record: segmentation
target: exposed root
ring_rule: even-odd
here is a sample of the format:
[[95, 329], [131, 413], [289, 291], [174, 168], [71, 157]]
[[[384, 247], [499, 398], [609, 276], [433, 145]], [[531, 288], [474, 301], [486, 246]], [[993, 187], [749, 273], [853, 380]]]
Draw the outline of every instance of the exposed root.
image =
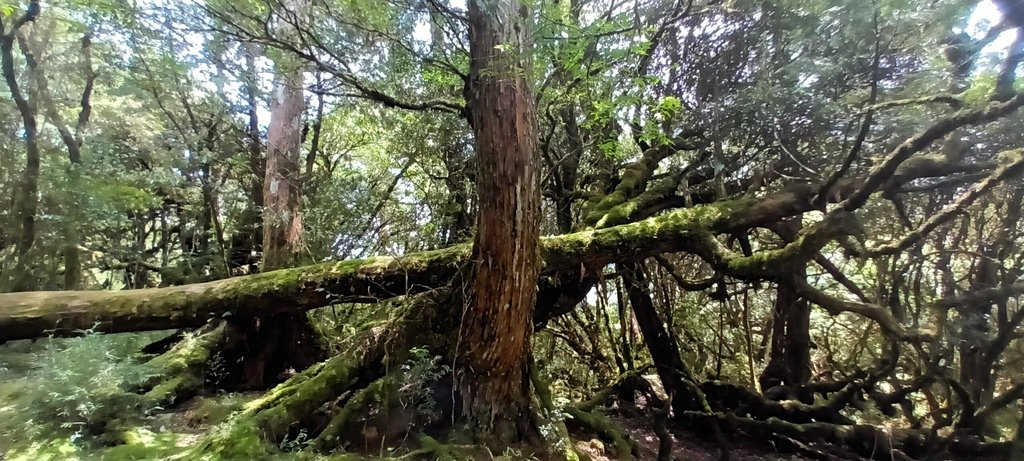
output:
[[635, 459], [639, 454], [639, 447], [637, 443], [620, 432], [610, 420], [595, 412], [585, 412], [572, 408], [565, 408], [566, 413], [572, 418], [566, 421], [566, 426], [575, 426], [582, 430], [594, 433], [602, 440], [610, 444], [614, 448], [617, 459], [626, 461]]
[[393, 405], [397, 400], [398, 384], [393, 376], [386, 376], [357, 391], [343, 403], [340, 410], [332, 417], [330, 421], [312, 443], [320, 452], [326, 452], [338, 447], [347, 434], [351, 433], [355, 430], [360, 418], [370, 413], [371, 409], [374, 405], [388, 406]]
[[[531, 379], [536, 397], [539, 402], [540, 413], [537, 418], [541, 420], [537, 426], [542, 427], [546, 425], [552, 428], [551, 434], [547, 436], [547, 443], [552, 449], [554, 455], [567, 461], [579, 461], [588, 457], [575, 448], [564, 420], [556, 416], [556, 409], [548, 385], [540, 376], [536, 366], [531, 359], [530, 368]], [[545, 436], [545, 430], [540, 433]]]
[[[336, 443], [339, 428], [352, 419], [362, 403], [367, 402], [375, 390], [382, 391], [391, 386], [387, 379], [381, 379], [389, 368], [404, 361], [411, 347], [429, 342], [430, 320], [432, 309], [423, 309], [421, 303], [432, 302], [432, 296], [420, 295], [394, 311], [391, 318], [366, 329], [351, 341], [352, 346], [345, 351], [325, 361], [314, 365], [270, 390], [262, 397], [246, 405], [241, 413], [205, 439], [189, 454], [187, 459], [249, 459], [263, 455], [279, 442], [296, 437], [301, 433], [327, 448]], [[319, 437], [326, 427], [326, 435]], [[363, 397], [354, 399], [360, 393]]]
[[635, 370], [630, 370], [620, 375], [612, 385], [604, 388], [595, 394], [589, 400], [577, 405], [577, 409], [584, 412], [590, 412], [599, 407], [607, 405], [614, 397], [631, 402], [633, 401], [633, 396], [638, 390], [643, 391], [650, 388], [650, 384]]
[[395, 459], [396, 461], [417, 460], [435, 460], [468, 461], [480, 459], [499, 459], [490, 450], [483, 446], [477, 445], [444, 444], [429, 436], [422, 436], [419, 441], [421, 447]]
[[183, 401], [199, 393], [204, 389], [210, 361], [216, 351], [222, 349], [229, 340], [226, 323], [221, 320], [209, 324], [193, 334], [182, 336], [181, 340], [166, 352], [148, 361], [146, 366], [152, 369], [152, 375], [142, 387], [146, 397], [161, 405], [168, 405]]
[[[773, 417], [763, 421], [740, 417], [733, 414], [719, 415], [709, 415], [697, 412], [687, 412], [683, 417], [695, 424], [710, 424], [717, 421], [724, 431], [729, 433], [742, 432], [753, 437], [769, 440], [777, 440], [781, 436], [803, 444], [822, 442], [848, 449], [860, 456], [872, 459], [891, 459], [895, 457], [907, 457], [913, 459], [936, 454], [933, 445], [929, 444], [926, 432], [912, 429], [888, 428], [860, 424], [852, 425], [840, 425], [820, 422], [806, 423], [792, 423]], [[1002, 459], [1010, 453], [1011, 444], [1005, 442], [983, 443], [974, 438], [955, 435], [944, 440], [945, 451], [960, 459], [980, 459], [990, 457]]]
[[718, 404], [716, 409], [733, 410], [737, 413], [749, 415], [757, 419], [766, 419], [772, 417], [776, 417], [786, 421], [797, 423], [806, 423], [818, 421], [840, 424], [850, 424], [854, 422], [839, 412], [838, 405], [827, 404], [810, 405], [794, 400], [776, 401], [765, 398], [742, 386], [715, 381], [702, 383], [701, 388], [707, 396]]

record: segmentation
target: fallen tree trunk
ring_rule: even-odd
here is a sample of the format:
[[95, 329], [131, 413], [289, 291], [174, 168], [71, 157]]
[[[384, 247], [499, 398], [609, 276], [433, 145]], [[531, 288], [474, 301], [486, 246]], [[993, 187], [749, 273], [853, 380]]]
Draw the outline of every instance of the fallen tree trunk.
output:
[[[299, 312], [338, 303], [372, 303], [445, 285], [469, 257], [470, 247], [464, 244], [438, 250], [416, 253], [400, 257], [378, 257], [312, 265], [183, 286], [137, 290], [0, 293], [0, 342], [46, 336], [74, 336], [86, 330], [109, 333], [198, 327], [215, 318], [264, 316], [278, 313]], [[636, 261], [658, 254], [685, 251], [716, 259], [708, 237], [762, 226], [815, 209], [812, 199], [819, 189], [813, 184], [799, 184], [760, 198], [746, 197], [709, 203], [618, 226], [545, 238], [541, 239], [542, 273], [552, 293], [539, 292], [535, 321], [542, 322], [570, 309], [560, 304], [558, 279], [568, 273], [577, 281], [600, 271], [605, 264]], [[793, 254], [762, 252], [755, 254], [752, 269], [780, 266], [784, 258], [794, 258]], [[978, 168], [946, 163], [944, 168], [933, 168], [900, 180], [954, 173]], [[852, 191], [860, 180], [851, 177], [838, 183], [830, 200], [839, 201]]]
[[[110, 333], [199, 327], [211, 319], [229, 316], [248, 317], [302, 311], [337, 303], [371, 303], [444, 285], [467, 260], [469, 245], [458, 245], [446, 249], [417, 253], [395, 258], [381, 257], [320, 264], [175, 287], [116, 291], [79, 291], [0, 293], [0, 341], [31, 338], [50, 335], [61, 336], [74, 335], [86, 330]], [[685, 251], [701, 252], [707, 233], [723, 233], [772, 221], [804, 211], [810, 206], [808, 193], [785, 191], [760, 200], [745, 199], [729, 200], [677, 211], [631, 224], [546, 238], [542, 240], [543, 274], [550, 275], [569, 270], [595, 272], [608, 263], [635, 260], [664, 252]], [[546, 319], [547, 311], [539, 309], [538, 317]]]

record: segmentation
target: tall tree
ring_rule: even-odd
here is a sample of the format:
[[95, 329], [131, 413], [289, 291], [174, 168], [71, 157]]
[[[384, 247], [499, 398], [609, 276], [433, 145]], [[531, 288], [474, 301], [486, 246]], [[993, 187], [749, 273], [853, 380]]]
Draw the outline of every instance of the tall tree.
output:
[[471, 67], [467, 98], [476, 145], [479, 210], [472, 254], [472, 272], [468, 302], [461, 325], [463, 349], [459, 379], [470, 424], [484, 437], [500, 441], [518, 440], [528, 433], [530, 421], [530, 386], [528, 360], [539, 269], [540, 198], [535, 106], [532, 92], [526, 79], [530, 67], [527, 40], [528, 9], [517, 0], [469, 1], [468, 13]]
[[[26, 12], [7, 24], [0, 20], [0, 60], [2, 60], [2, 74], [22, 119], [26, 149], [26, 166], [18, 189], [15, 194], [15, 214], [20, 222], [20, 232], [15, 244], [15, 266], [10, 280], [13, 291], [26, 291], [33, 288], [29, 257], [29, 252], [36, 241], [36, 216], [38, 208], [38, 196], [40, 165], [39, 131], [37, 122], [38, 110], [38, 99], [32, 95], [28, 95], [18, 82], [14, 62], [14, 46], [16, 41], [23, 45], [22, 41], [18, 40], [22, 27], [37, 19], [40, 9], [39, 0], [32, 0]], [[34, 59], [29, 49], [22, 49], [27, 59]]]
[[[274, 89], [270, 104], [270, 118], [267, 137], [266, 164], [263, 188], [263, 256], [261, 270], [266, 271], [288, 267], [297, 261], [302, 235], [301, 183], [303, 176], [300, 159], [302, 147], [302, 119], [306, 106], [304, 96], [304, 70], [301, 62], [288, 54], [277, 59]], [[245, 387], [258, 388], [273, 382], [280, 373], [289, 368], [302, 369], [316, 362], [315, 335], [306, 315], [301, 313], [275, 315], [251, 320], [247, 334], [249, 346], [242, 377]], [[292, 0], [281, 3], [282, 34], [293, 35], [304, 24], [308, 0]]]

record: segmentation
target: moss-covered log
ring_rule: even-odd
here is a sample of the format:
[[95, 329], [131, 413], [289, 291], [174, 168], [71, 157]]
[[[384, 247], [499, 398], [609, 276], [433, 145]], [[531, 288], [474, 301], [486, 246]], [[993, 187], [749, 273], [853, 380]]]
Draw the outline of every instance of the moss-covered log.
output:
[[[446, 249], [416, 253], [400, 257], [379, 257], [318, 264], [177, 287], [116, 291], [67, 291], [0, 294], [0, 342], [51, 335], [68, 336], [88, 329], [107, 333], [198, 327], [213, 319], [229, 316], [249, 317], [307, 310], [336, 303], [369, 303], [445, 285], [467, 259], [471, 247], [459, 244]], [[720, 260], [707, 237], [716, 234], [727, 234], [768, 224], [815, 209], [811, 201], [818, 189], [805, 183], [758, 198], [748, 197], [720, 201], [668, 213], [633, 223], [541, 239], [544, 277], [557, 280], [559, 275], [569, 273], [577, 280], [597, 272], [604, 264], [634, 261], [662, 253], [688, 251]], [[734, 261], [717, 261], [739, 272], [773, 267], [782, 258], [794, 258], [794, 247]], [[561, 297], [539, 293], [536, 317], [541, 321], [565, 311], [565, 307], [546, 304]], [[958, 165], [947, 165], [946, 170], [935, 168], [902, 178], [901, 181], [962, 171]], [[838, 201], [855, 188], [857, 179], [842, 180], [831, 198]]]
[[468, 255], [469, 246], [457, 246], [449, 249], [418, 253], [400, 258], [380, 257], [314, 265], [280, 270], [210, 282], [173, 287], [116, 291], [77, 291], [10, 293], [0, 295], [0, 341], [52, 335], [61, 336], [74, 335], [81, 330], [90, 329], [107, 333], [197, 327], [217, 318], [263, 316], [277, 313], [301, 311], [341, 302], [373, 302], [442, 285], [448, 281]]
[[[319, 264], [178, 287], [115, 291], [73, 291], [0, 294], [0, 341], [55, 335], [73, 335], [80, 330], [111, 332], [141, 331], [200, 326], [212, 319], [228, 316], [248, 317], [306, 310], [340, 302], [371, 302], [421, 291], [446, 284], [469, 256], [469, 245], [459, 245], [447, 249], [417, 253], [401, 257], [380, 257]], [[809, 197], [791, 192], [782, 192], [769, 199], [757, 201], [747, 199], [727, 200], [670, 213], [631, 224], [542, 239], [543, 272], [548, 275], [567, 270], [578, 270], [582, 267], [596, 271], [605, 264], [636, 259], [673, 251], [697, 251], [706, 244], [706, 235], [767, 223], [806, 210], [809, 206]], [[539, 305], [539, 316], [547, 315]]]

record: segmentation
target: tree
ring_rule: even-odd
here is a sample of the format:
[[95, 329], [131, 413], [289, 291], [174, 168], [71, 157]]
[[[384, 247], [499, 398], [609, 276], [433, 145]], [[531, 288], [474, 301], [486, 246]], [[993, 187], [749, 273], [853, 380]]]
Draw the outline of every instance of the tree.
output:
[[469, 40], [471, 57], [467, 102], [476, 141], [478, 201], [479, 205], [465, 309], [459, 322], [461, 342], [459, 381], [471, 427], [497, 442], [519, 441], [530, 432], [531, 420], [529, 356], [537, 278], [540, 270], [539, 243], [541, 217], [536, 122], [533, 96], [525, 77], [530, 67], [528, 43], [528, 8], [516, 0], [493, 3], [474, 1], [468, 3]]
[[[263, 226], [261, 271], [269, 271], [290, 266], [299, 260], [302, 242], [302, 183], [304, 174], [301, 161], [305, 99], [304, 69], [301, 62], [288, 56], [277, 59], [273, 94], [271, 98], [263, 190]], [[318, 360], [316, 335], [304, 313], [266, 316], [245, 320], [244, 335], [247, 343], [242, 372], [243, 387], [263, 388], [277, 380], [279, 375], [290, 367], [301, 371]], [[306, 22], [306, 0], [282, 3], [280, 14], [285, 35], [290, 36]]]
[[36, 241], [36, 217], [38, 206], [37, 192], [39, 179], [40, 159], [39, 135], [37, 122], [38, 110], [38, 99], [30, 93], [26, 93], [17, 79], [14, 61], [14, 47], [16, 42], [23, 47], [22, 51], [29, 59], [33, 59], [30, 50], [24, 49], [24, 39], [19, 35], [23, 26], [37, 19], [40, 8], [38, 0], [31, 2], [27, 11], [6, 24], [0, 22], [0, 59], [2, 59], [2, 73], [22, 119], [26, 151], [26, 167], [20, 184], [15, 195], [15, 213], [21, 223], [15, 246], [15, 263], [9, 280], [13, 291], [24, 291], [32, 289], [34, 285], [32, 279], [34, 270], [29, 260], [29, 253]]
[[[173, 412], [189, 397], [271, 386], [181, 456], [250, 459], [301, 447], [441, 458], [456, 453], [476, 459], [511, 447], [573, 459], [571, 432], [603, 439], [608, 457], [654, 458], [605, 417], [606, 413], [655, 427], [661, 459], [670, 459], [674, 429], [712, 440], [726, 458], [730, 438], [749, 438], [809, 457], [972, 458], [1009, 455], [1020, 440], [1023, 342], [1021, 184], [1024, 160], [1017, 72], [1020, 43], [995, 39], [1020, 28], [1013, 2], [995, 2], [1003, 20], [976, 21], [995, 10], [947, 0], [922, 6], [886, 0], [866, 6], [855, 2], [662, 1], [470, 2], [275, 1], [158, 3], [129, 8], [71, 1], [44, 10], [65, 25], [47, 32], [27, 21], [20, 30], [52, 45], [11, 55], [17, 83], [39, 101], [34, 242], [22, 261], [34, 267], [32, 289], [59, 289], [71, 242], [81, 249], [82, 290], [0, 294], [0, 341], [97, 333], [187, 329], [147, 347], [146, 379], [116, 396]], [[0, 111], [0, 185], [20, 190], [27, 172], [26, 123], [13, 94]], [[72, 126], [89, 72], [81, 73], [80, 34], [96, 29], [91, 49], [102, 71], [91, 96], [87, 155], [81, 156], [79, 187], [61, 173], [75, 160]], [[24, 215], [13, 202], [0, 210], [0, 254], [16, 259]], [[330, 353], [314, 355], [311, 325]], [[316, 100], [305, 137], [305, 94]], [[260, 273], [246, 273], [263, 251]], [[10, 410], [0, 407], [0, 437]], [[80, 223], [76, 238], [63, 227]]]

